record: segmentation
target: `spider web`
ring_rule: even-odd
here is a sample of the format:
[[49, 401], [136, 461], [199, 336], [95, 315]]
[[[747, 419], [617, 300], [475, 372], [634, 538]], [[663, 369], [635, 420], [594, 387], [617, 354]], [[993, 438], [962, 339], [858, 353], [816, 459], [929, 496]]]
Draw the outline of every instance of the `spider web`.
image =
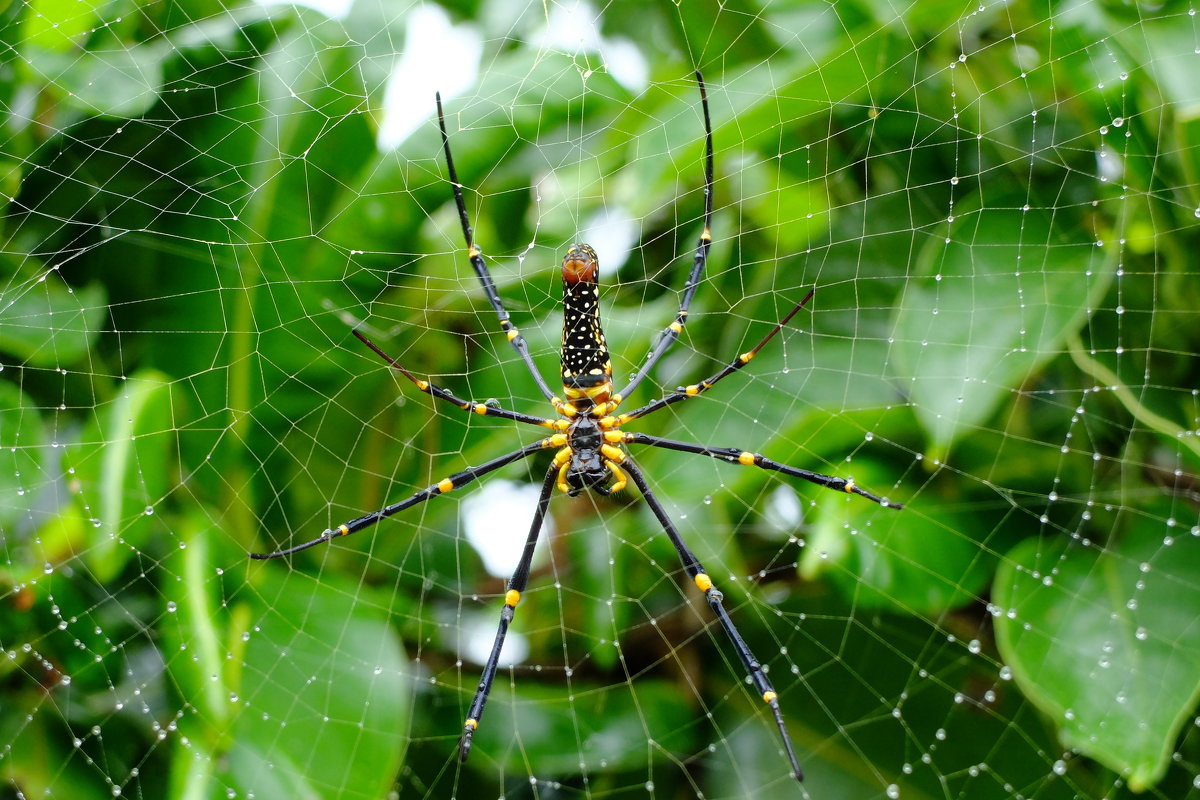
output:
[[[1200, 23], [1188, 2], [959, 3], [955, 2], [405, 3], [358, 0], [301, 6], [192, 0], [152, 3], [27, 0], [0, 9], [4, 274], [0, 299], [0, 797], [191, 798], [565, 797], [1174, 798], [1200, 797], [1200, 557], [1196, 255], [1200, 240]], [[759, 340], [813, 285], [817, 296], [749, 366], [707, 394], [629, 426], [633, 430], [762, 453], [780, 462], [840, 476], [906, 505], [901, 512], [748, 467], [644, 447], [633, 453], [774, 683], [807, 780], [792, 781], [771, 716], [654, 518], [637, 495], [556, 497], [469, 762], [460, 765], [455, 748], [550, 455], [520, 463], [337, 542], [279, 560], [251, 563], [246, 554], [291, 546], [544, 434], [435, 404], [353, 339], [357, 327], [408, 368], [464, 396], [539, 415], [552, 413], [502, 334], [465, 257], [432, 111], [439, 89], [471, 218], [505, 303], [553, 386], [561, 325], [558, 262], [570, 242], [588, 240], [601, 256], [603, 316], [617, 374], [629, 376], [675, 311], [701, 226], [703, 126], [693, 69], [707, 79], [716, 148], [714, 247], [684, 335], [630, 403], [705, 377]]]

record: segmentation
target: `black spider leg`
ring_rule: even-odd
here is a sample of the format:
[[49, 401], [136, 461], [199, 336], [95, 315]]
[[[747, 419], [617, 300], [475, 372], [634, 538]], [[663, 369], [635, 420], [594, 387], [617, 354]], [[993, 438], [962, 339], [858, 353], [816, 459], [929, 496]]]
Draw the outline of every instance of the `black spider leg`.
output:
[[310, 541], [271, 553], [250, 553], [251, 559], [262, 560], [286, 556], [316, 546], [340, 536], [352, 534], [371, 526], [386, 518], [439, 495], [444, 494], [473, 482], [479, 478], [506, 465], [528, 457], [544, 449], [565, 446], [565, 434], [557, 434], [538, 441], [474, 467], [469, 467], [415, 493], [411, 497], [327, 530], [320, 536]]
[[758, 454], [731, 448], [714, 447], [688, 442], [673, 440], [636, 432], [623, 432], [623, 444], [643, 444], [665, 449], [708, 456], [715, 459], [748, 466], [756, 466], [766, 470], [775, 470], [792, 477], [796, 477], [833, 490], [860, 495], [887, 508], [902, 509], [902, 504], [893, 502], [858, 487], [853, 480], [813, 472], [774, 461]]
[[418, 389], [439, 399], [453, 404], [462, 409], [485, 416], [495, 417], [550, 428], [557, 428], [556, 420], [529, 415], [487, 404], [464, 400], [448, 390], [420, 379], [376, 345], [356, 329], [351, 332], [362, 342], [391, 366], [416, 385]]
[[479, 248], [475, 244], [461, 185], [458, 180], [451, 153], [440, 95], [436, 92], [435, 96], [438, 114], [438, 118], [449, 177], [471, 263], [491, 304], [498, 316], [501, 328], [516, 351], [520, 356], [546, 399], [553, 400], [554, 395], [535, 366], [526, 341], [512, 323], [499, 295]]
[[679, 336], [687, 319], [689, 308], [705, 269], [712, 240], [711, 226], [713, 207], [713, 181], [714, 167], [713, 144], [710, 116], [705, 86], [701, 73], [697, 70], [695, 75], [700, 91], [706, 135], [705, 187], [705, 202], [704, 225], [694, 257], [694, 263], [683, 293], [677, 314], [673, 322], [660, 333], [643, 367], [632, 375], [628, 384], [618, 393], [618, 397], [628, 397], [647, 376], [651, 370]]
[[527, 585], [532, 559], [547, 510], [550, 498], [557, 479], [558, 467], [551, 466], [544, 481], [526, 542], [519, 562], [509, 582], [501, 612], [498, 630], [489, 656], [468, 713], [459, 745], [459, 757], [464, 763], [469, 757], [473, 735], [478, 726], [494, 680], [504, 641], [522, 592]]
[[659, 399], [627, 413], [618, 416], [618, 426], [633, 420], [650, 414], [674, 403], [700, 395], [724, 378], [745, 366], [790, 320], [816, 294], [814, 288], [780, 320], [765, 337], [749, 351], [740, 355], [718, 372], [697, 384], [681, 387]]
[[741, 636], [723, 604], [723, 594], [713, 586], [712, 581], [700, 562], [683, 541], [677, 528], [649, 487], [641, 470], [630, 460], [626, 460], [622, 465], [638, 488], [665, 531], [681, 559], [685, 570], [699, 589], [704, 592], [705, 598], [733, 646], [762, 700], [768, 704], [775, 719], [793, 775], [798, 780], [803, 780], [803, 773], [800, 767], [780, 709], [777, 694], [765, 674], [763, 668]]

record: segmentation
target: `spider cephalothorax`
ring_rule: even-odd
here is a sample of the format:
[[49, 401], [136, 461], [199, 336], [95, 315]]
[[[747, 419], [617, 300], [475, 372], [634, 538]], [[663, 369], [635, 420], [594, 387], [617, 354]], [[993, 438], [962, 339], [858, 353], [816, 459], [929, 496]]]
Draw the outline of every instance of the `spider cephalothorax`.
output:
[[466, 716], [459, 747], [460, 759], [466, 761], [495, 677], [504, 640], [529, 577], [534, 551], [555, 486], [572, 497], [588, 489], [607, 496], [633, 482], [679, 555], [685, 572], [701, 592], [731, 643], [758, 694], [771, 710], [794, 778], [803, 779], [781, 712], [778, 696], [723, 605], [723, 597], [662, 506], [624, 445], [640, 444], [778, 472], [834, 490], [859, 495], [887, 507], [901, 507], [858, 487], [851, 479], [830, 476], [782, 464], [755, 453], [734, 448], [711, 446], [621, 430], [622, 426], [673, 404], [699, 396], [747, 364], [812, 297], [815, 289], [794, 306], [756, 345], [701, 382], [681, 387], [631, 411], [617, 414], [623, 399], [633, 393], [684, 329], [691, 301], [702, 279], [712, 239], [713, 191], [713, 150], [711, 124], [703, 79], [697, 71], [706, 136], [704, 224], [675, 319], [662, 331], [642, 366], [621, 391], [614, 391], [611, 362], [600, 320], [598, 284], [599, 263], [594, 249], [584, 243], [571, 245], [563, 261], [563, 330], [560, 372], [565, 400], [554, 395], [535, 367], [526, 342], [508, 316], [473, 235], [451, 154], [439, 95], [437, 109], [447, 167], [470, 261], [506, 336], [524, 362], [538, 388], [557, 413], [555, 418], [540, 417], [506, 409], [494, 404], [469, 401], [414, 375], [355, 329], [354, 335], [422, 391], [472, 413], [548, 428], [555, 433], [475, 467], [467, 467], [404, 499], [327, 530], [316, 539], [270, 553], [251, 555], [259, 560], [284, 556], [363, 529], [408, 508], [454, 490], [504, 466], [546, 450], [557, 451], [545, 475], [527, 541], [504, 596], [496, 637]]

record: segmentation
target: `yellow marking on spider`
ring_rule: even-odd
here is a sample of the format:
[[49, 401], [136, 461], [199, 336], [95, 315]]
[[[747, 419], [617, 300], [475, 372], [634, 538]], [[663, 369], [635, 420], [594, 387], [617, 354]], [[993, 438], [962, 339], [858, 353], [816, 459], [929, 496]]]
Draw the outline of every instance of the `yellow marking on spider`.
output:
[[777, 696], [776, 692], [772, 691], [768, 691], [763, 694], [763, 701], [769, 704], [777, 700]]
[[620, 431], [606, 430], [603, 435], [604, 440], [609, 443], [616, 444], [624, 443], [627, 439], [627, 434]]
[[677, 334], [682, 332], [683, 326], [678, 322], [674, 322], [668, 327]]
[[415, 383], [419, 390], [423, 391], [428, 392], [430, 388], [430, 384], [423, 380], [417, 380]]
[[519, 336], [519, 330], [515, 328], [511, 328], [507, 331], [506, 335], [509, 341], [513, 340]]
[[739, 356], [739, 361], [743, 364], [747, 363], [754, 358], [755, 354], [753, 351], [744, 353]]
[[557, 433], [543, 440], [542, 447], [548, 449], [554, 447], [564, 447], [568, 444], [569, 438], [566, 433]]
[[842, 490], [848, 493], [853, 493], [856, 487], [856, 486], [853, 480], [847, 480]]
[[604, 431], [609, 432], [623, 424], [623, 421], [619, 418], [611, 416], [603, 416], [598, 422], [599, 427]]
[[471, 245], [468, 250], [468, 254], [470, 258], [474, 258], [481, 255], [481, 251], [476, 245]]
[[685, 391], [686, 395], [691, 396], [697, 395], [700, 391], [700, 386], [693, 384], [685, 387]]
[[610, 485], [609, 490], [611, 492], [619, 491], [625, 488], [627, 484], [627, 480], [623, 471], [613, 462], [607, 460], [606, 465], [614, 478], [614, 482]]
[[464, 727], [468, 730], [473, 731], [477, 729], [479, 724], [477, 720], [473, 718], [468, 718], [465, 723]]
[[486, 404], [478, 403], [473, 406], [474, 412], [481, 415], [485, 415], [489, 412], [489, 408]]
[[569, 467], [569, 463], [563, 463], [559, 470], [557, 478], [557, 486], [563, 493], [569, 493], [571, 488], [566, 479], [567, 472]]
[[438, 489], [439, 493], [447, 493], [451, 491], [455, 488], [453, 483], [449, 478], [445, 478], [437, 484], [436, 488]]
[[349, 535], [350, 531], [349, 527], [345, 524], [340, 524], [337, 530], [340, 535]]
[[742, 452], [737, 459], [743, 465], [754, 465], [755, 461], [755, 454], [750, 452]]
[[710, 577], [703, 572], [695, 574], [694, 581], [697, 587], [702, 591], [706, 593], [713, 587], [713, 583]]
[[514, 589], [510, 589], [506, 594], [504, 604], [509, 607], [516, 607], [520, 600], [520, 592]]
[[701, 241], [706, 242], [712, 242], [712, 234], [710, 229], [706, 226], [701, 235]]
[[602, 417], [612, 419], [609, 415], [618, 408], [623, 399], [620, 394], [614, 394], [607, 402], [596, 405], [595, 413]]
[[623, 462], [626, 457], [625, 453], [620, 449], [614, 445], [610, 444], [602, 444], [600, 449], [601, 454], [610, 461], [618, 464]]

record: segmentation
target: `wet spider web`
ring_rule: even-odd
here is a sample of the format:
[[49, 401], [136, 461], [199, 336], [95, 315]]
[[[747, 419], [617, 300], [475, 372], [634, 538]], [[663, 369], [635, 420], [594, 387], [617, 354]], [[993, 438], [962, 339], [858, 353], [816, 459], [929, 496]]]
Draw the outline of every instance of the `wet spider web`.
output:
[[[0, 314], [0, 797], [191, 798], [561, 797], [1178, 798], [1200, 796], [1196, 701], [1200, 678], [1200, 560], [1196, 250], [1200, 237], [1200, 25], [1189, 3], [530, 3], [85, 3], [33, 0], [4, 7], [0, 176], [6, 208]], [[756, 341], [814, 285], [816, 298], [747, 368], [709, 393], [629, 428], [730, 448], [845, 477], [907, 506], [899, 512], [760, 471], [673, 452], [633, 452], [774, 682], [807, 779], [793, 782], [770, 717], [648, 509], [635, 494], [555, 500], [469, 763], [456, 761], [456, 744], [549, 457], [537, 457], [345, 539], [283, 560], [250, 563], [246, 553], [287, 547], [544, 434], [434, 405], [350, 335], [358, 327], [410, 369], [465, 396], [536, 414], [552, 413], [500, 331], [465, 257], [432, 111], [440, 89], [467, 205], [504, 301], [552, 385], [561, 327], [557, 265], [569, 243], [589, 240], [601, 257], [603, 318], [618, 374], [629, 375], [674, 313], [701, 226], [703, 128], [693, 69], [705, 71], [716, 139], [715, 245], [684, 336], [641, 389], [643, 401], [710, 374]]]

